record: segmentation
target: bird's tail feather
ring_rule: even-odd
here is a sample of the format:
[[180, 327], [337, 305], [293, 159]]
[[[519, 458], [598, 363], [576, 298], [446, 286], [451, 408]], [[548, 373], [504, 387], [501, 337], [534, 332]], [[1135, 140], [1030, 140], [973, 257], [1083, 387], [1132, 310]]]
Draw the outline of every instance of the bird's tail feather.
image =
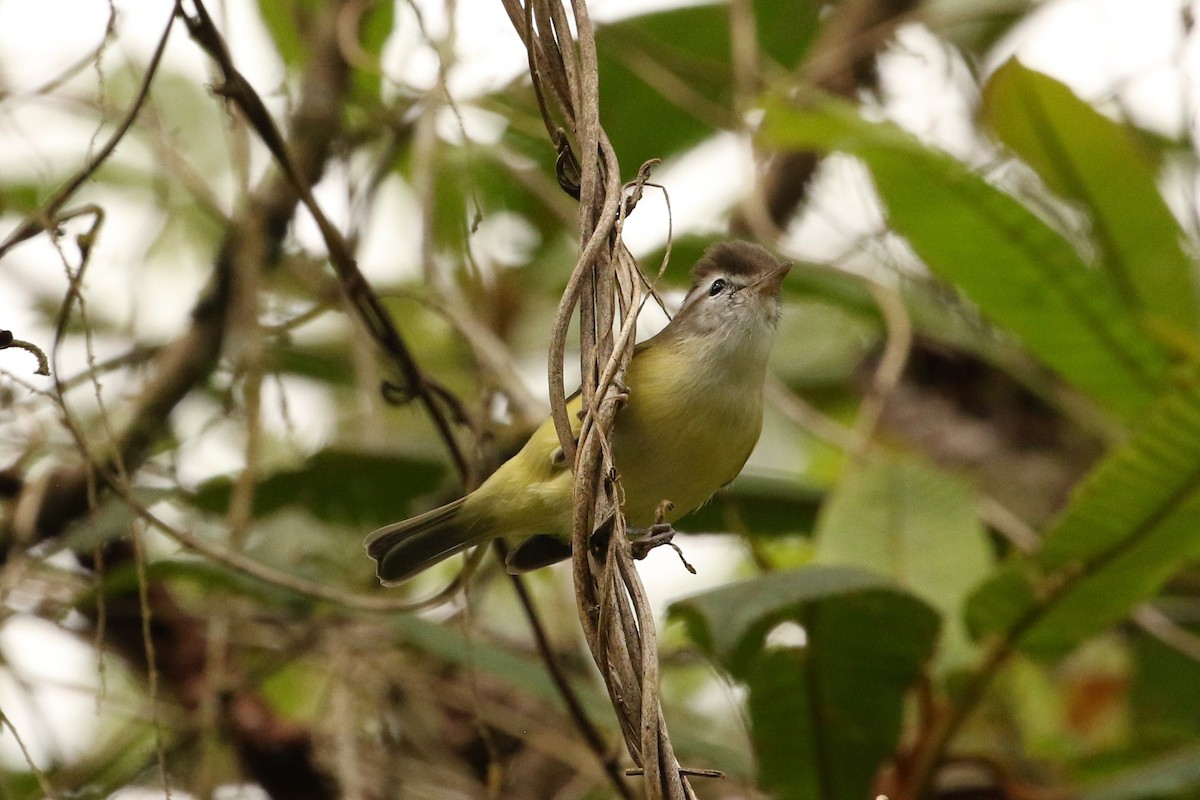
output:
[[462, 498], [453, 502], [412, 518], [383, 527], [370, 534], [364, 543], [369, 556], [377, 561], [377, 575], [384, 586], [396, 585], [441, 561], [489, 538], [487, 531], [480, 532], [477, 526], [464, 524], [461, 514], [466, 498]]

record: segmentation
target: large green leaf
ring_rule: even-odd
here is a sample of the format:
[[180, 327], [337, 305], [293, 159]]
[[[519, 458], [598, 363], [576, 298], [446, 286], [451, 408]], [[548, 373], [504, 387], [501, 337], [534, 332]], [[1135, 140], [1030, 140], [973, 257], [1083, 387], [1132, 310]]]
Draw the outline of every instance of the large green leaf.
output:
[[851, 105], [828, 98], [801, 110], [779, 102], [769, 107], [762, 135], [772, 146], [843, 151], [861, 158], [870, 170], [891, 223], [935, 274], [957, 286], [992, 320], [1016, 334], [1035, 355], [1111, 411], [1129, 420], [1161, 392], [1168, 378], [1169, 361], [1165, 352], [1149, 339], [1136, 318], [1101, 273], [1088, 267], [1071, 245], [1020, 202], [993, 187], [949, 155], [929, 149], [893, 124], [865, 122]]
[[[626, 173], [631, 174], [649, 158], [667, 158], [734, 124], [732, 59], [730, 53], [729, 7], [718, 4], [704, 4], [641, 15], [598, 27], [596, 34], [601, 86], [600, 99], [601, 119]], [[754, 4], [763, 54], [785, 66], [793, 67], [807, 49], [817, 29], [821, 4], [807, 0], [764, 0]]]
[[[1200, 684], [1200, 663], [1143, 631], [1137, 630], [1129, 637], [1134, 665], [1130, 695], [1131, 721], [1137, 744], [1145, 749], [1171, 747], [1193, 742], [1200, 727], [1200, 693], [1195, 690]], [[1197, 629], [1194, 625], [1189, 631], [1196, 636]]]
[[731, 98], [732, 75], [729, 56], [728, 10], [718, 5], [685, 7], [631, 18], [597, 29], [596, 42], [599, 59], [601, 119], [624, 169], [630, 175], [649, 158], [666, 158], [696, 144], [715, 131], [732, 125]]
[[1184, 748], [1146, 762], [1125, 772], [1109, 781], [1091, 788], [1080, 795], [1081, 800], [1164, 800], [1168, 798], [1194, 798], [1200, 795], [1200, 747], [1193, 746]]
[[[379, 454], [333, 448], [316, 453], [300, 467], [275, 473], [261, 480], [255, 488], [253, 513], [258, 518], [288, 508], [305, 509], [318, 518], [330, 522], [361, 526], [373, 526], [403, 518], [409, 512], [412, 499], [434, 491], [440, 484], [446, 470], [441, 463], [395, 454]], [[187, 499], [199, 508], [222, 513], [228, 506], [235, 478], [219, 477], [208, 481]]]
[[[749, 708], [763, 786], [778, 798], [835, 800], [867, 797], [880, 764], [894, 751], [899, 733], [904, 696], [932, 650], [938, 627], [938, 615], [922, 601], [901, 590], [884, 577], [855, 568], [818, 566], [769, 575], [727, 586], [677, 602], [669, 614], [684, 621], [691, 639], [750, 689]], [[801, 626], [805, 635], [805, 646], [774, 646], [770, 633], [787, 622]]]
[[824, 505], [816, 533], [816, 563], [857, 565], [894, 578], [899, 584], [934, 607], [947, 620], [941, 649], [942, 663], [947, 666], [963, 665], [973, 654], [961, 614], [966, 596], [991, 569], [993, 558], [991, 546], [975, 512], [974, 498], [969, 486], [931, 467], [909, 459], [892, 457], [876, 459], [860, 470], [853, 470]]
[[984, 120], [1007, 146], [1035, 169], [1050, 188], [1076, 203], [1090, 215], [1092, 239], [1099, 249], [1101, 265], [1124, 302], [1159, 326], [1169, 326], [1176, 335], [1195, 335], [1198, 318], [1193, 264], [1181, 246], [1185, 235], [1157, 187], [1157, 159], [1131, 132], [1077, 97], [1065, 84], [1011, 60], [993, 74], [983, 93], [981, 112]]
[[1156, 593], [1166, 579], [1200, 554], [1200, 384], [1194, 384], [1162, 401], [1129, 441], [1104, 460], [1076, 490], [1065, 510], [1046, 535], [1042, 549], [1033, 556], [1015, 559], [975, 592], [968, 604], [968, 621], [975, 634], [1003, 634], [1029, 653], [1048, 656], [1058, 655], [1127, 615], [1134, 604]]
[[799, 531], [811, 531], [824, 492], [815, 486], [756, 475], [743, 474], [727, 489], [718, 492], [712, 501], [689, 513], [676, 525], [677, 529], [691, 533], [716, 533], [730, 531], [730, 514], [757, 537], [784, 534], [792, 535]]
[[280, 56], [288, 66], [295, 67], [305, 62], [309, 53], [309, 44], [305, 41], [302, 31], [311, 24], [310, 20], [317, 10], [318, 6], [316, 0], [259, 0], [258, 5], [262, 20], [277, 48]]

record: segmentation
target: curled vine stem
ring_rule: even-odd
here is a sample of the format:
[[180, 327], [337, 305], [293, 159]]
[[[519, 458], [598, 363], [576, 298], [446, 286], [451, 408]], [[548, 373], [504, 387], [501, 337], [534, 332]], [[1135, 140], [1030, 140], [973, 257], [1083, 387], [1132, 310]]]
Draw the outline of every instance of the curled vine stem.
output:
[[[681, 768], [668, 735], [659, 695], [658, 656], [652, 610], [634, 564], [620, 507], [620, 479], [612, 460], [611, 432], [635, 338], [636, 315], [646, 297], [642, 272], [621, 241], [621, 220], [632, 208], [648, 176], [649, 164], [631, 187], [622, 187], [617, 157], [599, 121], [599, 81], [593, 29], [585, 0], [569, 0], [555, 0], [501, 0], [527, 51], [530, 73], [557, 162], [562, 188], [579, 199], [578, 227], [580, 254], [559, 303], [549, 348], [548, 365], [552, 414], [565, 458], [574, 465], [573, 572], [578, 610], [585, 638], [603, 678], [628, 749], [643, 779], [647, 798], [682, 800], [695, 796], [687, 777], [709, 773]], [[582, 407], [584, 411], [577, 445], [566, 406], [563, 365], [568, 326], [579, 308]], [[590, 548], [595, 528], [612, 526], [605, 548]]]

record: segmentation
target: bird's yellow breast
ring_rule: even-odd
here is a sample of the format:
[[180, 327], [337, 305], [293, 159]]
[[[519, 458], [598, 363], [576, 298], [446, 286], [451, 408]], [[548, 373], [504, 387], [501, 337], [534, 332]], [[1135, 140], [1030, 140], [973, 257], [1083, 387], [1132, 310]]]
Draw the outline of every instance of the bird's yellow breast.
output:
[[654, 522], [655, 511], [663, 500], [671, 501], [675, 508], [665, 516], [672, 522], [706, 501], [715, 491], [738, 476], [761, 434], [762, 406], [761, 377], [726, 369], [727, 365], [711, 363], [703, 352], [686, 353], [671, 345], [644, 349], [631, 363], [626, 379], [630, 396], [627, 405], [618, 412], [613, 439], [614, 457], [624, 493], [624, 509], [630, 524], [643, 528]]
[[[714, 492], [737, 476], [758, 440], [762, 415], [762, 365], [721, 358], [694, 347], [684, 348], [668, 343], [641, 350], [631, 361], [626, 377], [629, 400], [617, 413], [614, 424], [613, 454], [624, 498], [623, 509], [631, 526], [646, 527], [653, 523], [658, 506], [666, 499], [675, 506], [664, 518], [671, 523], [707, 500]], [[474, 523], [494, 530], [500, 535], [547, 533], [567, 535], [571, 526], [573, 476], [566, 463], [555, 457], [560, 445], [551, 419], [537, 429], [523, 448], [468, 497], [463, 514]], [[567, 406], [574, 434], [578, 435], [580, 400], [577, 396]]]

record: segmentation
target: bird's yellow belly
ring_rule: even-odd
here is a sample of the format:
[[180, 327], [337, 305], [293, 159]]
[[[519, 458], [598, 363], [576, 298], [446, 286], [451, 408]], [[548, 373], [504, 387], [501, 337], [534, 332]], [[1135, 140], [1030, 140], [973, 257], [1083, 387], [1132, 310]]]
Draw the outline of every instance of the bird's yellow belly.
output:
[[659, 419], [657, 414], [644, 413], [634, 394], [629, 405], [618, 414], [614, 436], [614, 458], [624, 495], [624, 510], [630, 525], [645, 527], [653, 523], [656, 510], [665, 499], [675, 506], [664, 518], [671, 523], [708, 500], [715, 491], [737, 476], [757, 441], [761, 428], [761, 403], [746, 402], [722, 403], [718, 397], [691, 404], [674, 419]]
[[[762, 389], [745, 380], [717, 378], [703, 370], [660, 369], [648, 352], [635, 359], [628, 375], [630, 392], [628, 403], [616, 413], [612, 450], [623, 493], [623, 510], [630, 525], [644, 528], [654, 523], [656, 510], [664, 500], [675, 506], [663, 518], [671, 523], [705, 502], [714, 492], [737, 476], [759, 438], [762, 416]], [[559, 443], [552, 422], [545, 422], [525, 447], [470, 496], [464, 514], [478, 517], [478, 523], [503, 535], [550, 533], [566, 536], [571, 528], [573, 478], [569, 469], [553, 460]], [[577, 398], [568, 410], [576, 434], [579, 425], [576, 413], [580, 405]]]

